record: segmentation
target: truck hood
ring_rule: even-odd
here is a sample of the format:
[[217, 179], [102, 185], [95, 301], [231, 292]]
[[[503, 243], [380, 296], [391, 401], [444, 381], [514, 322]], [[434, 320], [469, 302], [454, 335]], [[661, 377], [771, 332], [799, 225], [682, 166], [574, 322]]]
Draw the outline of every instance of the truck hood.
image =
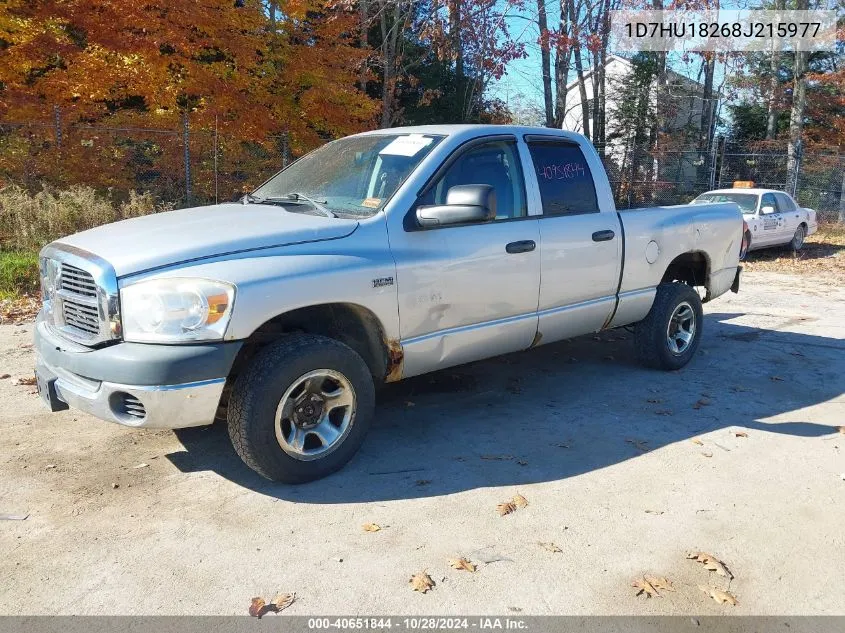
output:
[[288, 212], [280, 206], [253, 204], [223, 204], [165, 212], [121, 221], [75, 234], [61, 239], [57, 243], [76, 247], [97, 255], [109, 262], [120, 277], [174, 264], [244, 251], [341, 238], [350, 235], [358, 226], [357, 220], [317, 216], [309, 214]]

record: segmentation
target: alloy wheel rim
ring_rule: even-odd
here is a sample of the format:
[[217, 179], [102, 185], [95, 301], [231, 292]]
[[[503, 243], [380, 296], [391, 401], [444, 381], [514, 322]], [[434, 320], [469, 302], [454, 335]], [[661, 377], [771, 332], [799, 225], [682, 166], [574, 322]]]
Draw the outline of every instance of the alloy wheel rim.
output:
[[675, 309], [670, 317], [667, 329], [667, 343], [671, 352], [676, 355], [680, 355], [684, 353], [688, 350], [694, 339], [696, 330], [696, 320], [695, 313], [691, 305], [687, 302], [681, 302]]
[[285, 453], [300, 461], [311, 461], [325, 456], [339, 447], [348, 435], [354, 425], [357, 398], [351, 382], [341, 373], [330, 369], [319, 369], [304, 374], [295, 380], [280, 399], [275, 415], [275, 434], [279, 445]]

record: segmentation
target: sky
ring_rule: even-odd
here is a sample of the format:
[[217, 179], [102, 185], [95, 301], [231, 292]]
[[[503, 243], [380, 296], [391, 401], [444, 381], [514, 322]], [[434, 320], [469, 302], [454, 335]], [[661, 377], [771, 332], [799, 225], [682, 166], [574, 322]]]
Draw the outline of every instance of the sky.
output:
[[[543, 105], [543, 95], [540, 47], [538, 43], [539, 31], [537, 24], [536, 0], [527, 0], [525, 7], [518, 9], [513, 8], [509, 0], [500, 0], [503, 6], [511, 7], [508, 11], [508, 21], [511, 37], [525, 45], [527, 58], [512, 61], [505, 76], [490, 87], [490, 95], [501, 99], [509, 105], [521, 102], [523, 105], [534, 104], [542, 111]], [[668, 63], [672, 70], [693, 79], [698, 79], [701, 62], [699, 55], [691, 55], [690, 62], [685, 62], [680, 55], [669, 53]], [[560, 0], [547, 0], [546, 10], [550, 29], [559, 28]], [[721, 0], [722, 9], [739, 9], [763, 6], [765, 0]], [[725, 79], [725, 65], [717, 63], [713, 85], [719, 87]], [[835, 9], [842, 6], [840, 0], [818, 0], [817, 8]], [[575, 79], [574, 66], [570, 71], [569, 82]], [[720, 114], [723, 118], [726, 114], [723, 107]], [[552, 76], [554, 73], [554, 60], [552, 60]]]

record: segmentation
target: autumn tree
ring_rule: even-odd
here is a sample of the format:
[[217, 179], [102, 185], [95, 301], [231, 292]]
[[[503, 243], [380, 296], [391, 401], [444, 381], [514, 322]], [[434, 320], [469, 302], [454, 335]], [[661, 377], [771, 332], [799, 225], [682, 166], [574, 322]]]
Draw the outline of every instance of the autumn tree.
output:
[[[223, 133], [246, 142], [259, 142], [269, 135], [285, 133], [297, 151], [305, 151], [329, 138], [369, 127], [378, 107], [354, 85], [364, 55], [350, 36], [355, 18], [318, 0], [297, 0], [273, 5], [270, 12], [256, 0], [198, 0], [187, 4], [150, 0], [140, 3], [109, 0], [10, 0], [0, 19], [0, 47], [4, 52], [0, 71], [0, 117], [7, 120], [52, 120], [53, 109], [58, 107], [63, 125], [84, 124], [179, 129], [182, 116], [189, 115], [194, 129], [219, 126]], [[123, 170], [120, 161], [140, 160], [138, 152], [163, 156], [161, 176], [179, 166], [178, 143], [146, 142], [148, 150], [124, 143], [98, 155], [103, 168], [99, 185], [116, 186]], [[81, 180], [93, 157], [79, 151], [67, 153], [60, 162], [76, 172], [68, 180]], [[71, 165], [74, 158], [85, 157], [79, 165]]]

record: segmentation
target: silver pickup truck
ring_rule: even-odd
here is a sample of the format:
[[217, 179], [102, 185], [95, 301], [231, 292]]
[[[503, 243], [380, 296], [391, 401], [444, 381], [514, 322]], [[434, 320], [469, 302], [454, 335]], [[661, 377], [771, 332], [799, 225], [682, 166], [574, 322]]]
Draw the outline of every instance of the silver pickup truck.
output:
[[564, 131], [529, 127], [453, 125], [378, 130], [336, 140], [296, 161], [237, 203], [173, 211], [119, 222], [63, 238], [46, 246], [40, 254], [44, 303], [36, 326], [37, 384], [44, 400], [54, 412], [71, 407], [132, 427], [177, 428], [210, 424], [225, 416], [233, 446], [246, 464], [272, 481], [302, 482], [322, 477], [344, 465], [361, 446], [374, 415], [375, 385], [593, 332], [635, 324], [636, 355], [649, 367], [677, 370], [693, 359], [702, 336], [702, 303], [739, 287], [742, 217], [735, 203], [648, 208], [617, 213], [601, 159], [585, 137]]

